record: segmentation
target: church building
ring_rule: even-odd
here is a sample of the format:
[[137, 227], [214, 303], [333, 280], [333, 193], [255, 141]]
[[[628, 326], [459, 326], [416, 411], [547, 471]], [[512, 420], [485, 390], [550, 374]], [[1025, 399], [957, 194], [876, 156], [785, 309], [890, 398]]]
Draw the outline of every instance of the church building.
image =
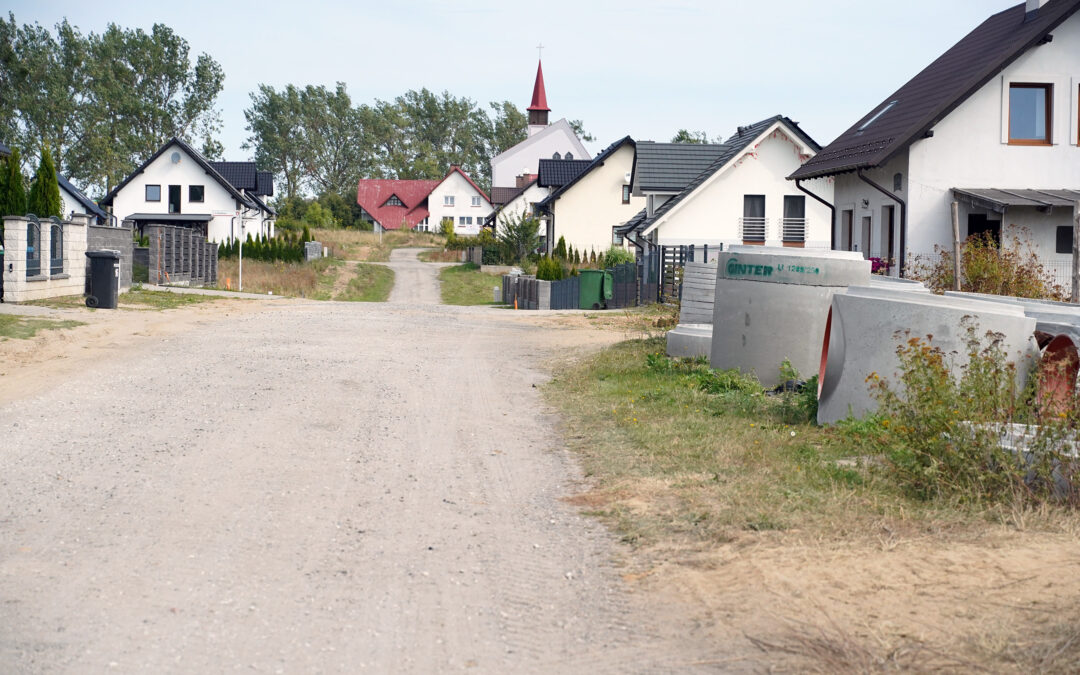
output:
[[550, 108], [547, 103], [542, 67], [539, 62], [531, 102], [528, 108], [528, 135], [526, 139], [491, 159], [493, 188], [516, 188], [518, 176], [534, 176], [538, 174], [539, 160], [544, 159], [592, 159], [565, 117], [549, 125]]

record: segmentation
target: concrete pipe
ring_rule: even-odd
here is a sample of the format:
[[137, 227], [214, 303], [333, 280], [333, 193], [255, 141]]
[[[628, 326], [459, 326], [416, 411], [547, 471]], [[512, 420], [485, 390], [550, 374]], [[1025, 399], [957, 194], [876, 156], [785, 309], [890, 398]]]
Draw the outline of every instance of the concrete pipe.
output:
[[709, 357], [713, 330], [712, 326], [717, 272], [717, 264], [713, 263], [687, 263], [683, 270], [682, 293], [679, 325], [667, 333], [667, 354], [673, 357], [686, 358]]

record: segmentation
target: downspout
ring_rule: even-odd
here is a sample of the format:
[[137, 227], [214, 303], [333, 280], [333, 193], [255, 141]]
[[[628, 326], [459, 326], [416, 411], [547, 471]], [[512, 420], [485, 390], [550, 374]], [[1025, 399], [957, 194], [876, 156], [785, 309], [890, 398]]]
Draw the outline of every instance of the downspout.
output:
[[887, 197], [897, 202], [900, 206], [900, 251], [898, 263], [899, 268], [898, 273], [899, 278], [904, 278], [904, 272], [906, 253], [907, 213], [907, 206], [905, 201], [898, 196], [890, 192], [883, 187], [864, 175], [861, 168], [857, 170], [858, 177], [864, 182], [880, 192]]
[[835, 206], [803, 186], [801, 179], [796, 179], [795, 182], [797, 189], [829, 208], [831, 213], [830, 240], [830, 250], [835, 250], [835, 240], [836, 210]]

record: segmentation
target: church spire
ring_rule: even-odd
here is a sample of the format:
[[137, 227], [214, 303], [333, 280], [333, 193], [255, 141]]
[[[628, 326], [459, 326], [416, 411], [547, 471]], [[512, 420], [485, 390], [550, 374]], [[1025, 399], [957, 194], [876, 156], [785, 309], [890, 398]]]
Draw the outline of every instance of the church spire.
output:
[[538, 61], [538, 65], [532, 98], [531, 105], [527, 108], [529, 117], [528, 123], [530, 127], [536, 126], [541, 127], [548, 125], [548, 115], [550, 111], [547, 104], [546, 97], [546, 93], [543, 76], [542, 63]]

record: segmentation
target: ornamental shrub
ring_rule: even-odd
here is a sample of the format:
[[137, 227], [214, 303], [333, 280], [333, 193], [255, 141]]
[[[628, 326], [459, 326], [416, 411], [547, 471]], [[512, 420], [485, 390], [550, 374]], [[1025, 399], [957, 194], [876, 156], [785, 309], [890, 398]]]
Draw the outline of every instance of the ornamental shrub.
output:
[[27, 200], [27, 212], [32, 213], [42, 218], [54, 217], [62, 217], [62, 205], [55, 167], [48, 147], [43, 147], [38, 168], [33, 181]]
[[[1028, 238], [1014, 235], [1011, 241], [999, 245], [989, 232], [968, 237], [961, 247], [961, 287], [962, 291], [1031, 298], [1065, 299], [1066, 291], [1056, 284], [1053, 277], [1040, 260]], [[953, 289], [954, 274], [953, 253], [949, 250], [935, 246], [935, 254], [930, 260], [917, 256], [912, 263], [912, 276], [923, 281], [937, 294]]]
[[635, 257], [633, 253], [620, 247], [612, 246], [604, 255], [604, 260], [608, 268], [622, 264], [635, 262]]

